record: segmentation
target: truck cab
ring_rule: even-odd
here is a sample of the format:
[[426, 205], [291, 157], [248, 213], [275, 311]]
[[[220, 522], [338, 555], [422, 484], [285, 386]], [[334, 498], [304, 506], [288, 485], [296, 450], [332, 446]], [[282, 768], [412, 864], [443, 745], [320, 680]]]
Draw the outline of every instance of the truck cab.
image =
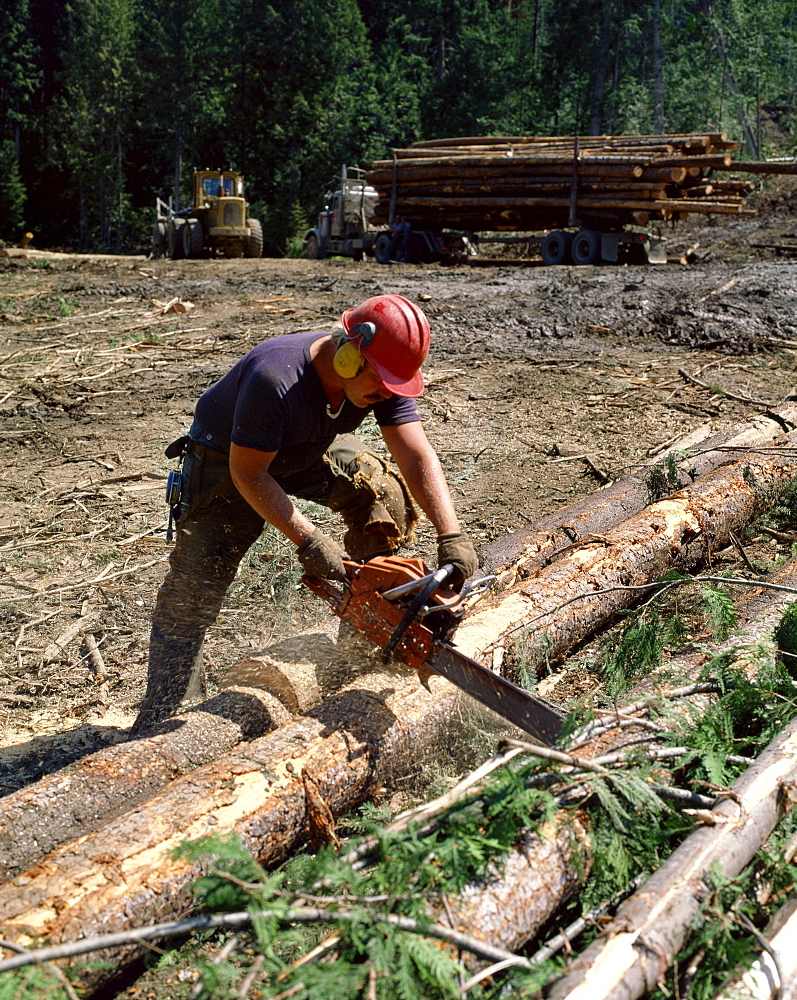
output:
[[379, 198], [378, 191], [363, 180], [364, 171], [356, 167], [348, 167], [344, 165], [338, 182], [326, 192], [325, 206], [317, 217], [317, 225], [305, 233], [305, 246], [308, 258], [321, 259], [331, 254], [362, 259], [364, 254], [372, 255], [377, 238], [383, 230], [372, 225], [372, 221]]

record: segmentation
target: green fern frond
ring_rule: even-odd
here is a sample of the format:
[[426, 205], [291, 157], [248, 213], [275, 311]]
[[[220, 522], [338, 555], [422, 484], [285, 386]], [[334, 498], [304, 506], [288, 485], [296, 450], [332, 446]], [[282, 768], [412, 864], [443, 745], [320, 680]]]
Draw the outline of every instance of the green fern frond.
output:
[[738, 613], [728, 592], [722, 588], [710, 584], [701, 588], [701, 595], [705, 605], [709, 622], [715, 641], [721, 642], [727, 638], [738, 619]]

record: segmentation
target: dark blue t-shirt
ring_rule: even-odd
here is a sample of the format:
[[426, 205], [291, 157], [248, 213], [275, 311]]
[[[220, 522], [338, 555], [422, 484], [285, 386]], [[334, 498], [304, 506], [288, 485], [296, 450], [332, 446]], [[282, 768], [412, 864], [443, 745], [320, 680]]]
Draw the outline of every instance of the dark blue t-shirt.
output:
[[260, 343], [236, 363], [228, 373], [204, 392], [197, 404], [195, 415], [197, 421], [219, 448], [229, 451], [230, 443], [267, 452], [277, 452], [268, 471], [277, 476], [305, 470], [319, 460], [338, 434], [354, 432], [372, 410], [379, 426], [389, 426], [421, 420], [415, 399], [396, 396], [367, 408], [359, 408], [346, 399], [339, 414], [334, 419], [330, 414], [322, 384], [310, 357], [310, 345], [325, 333], [306, 333], [280, 336]]

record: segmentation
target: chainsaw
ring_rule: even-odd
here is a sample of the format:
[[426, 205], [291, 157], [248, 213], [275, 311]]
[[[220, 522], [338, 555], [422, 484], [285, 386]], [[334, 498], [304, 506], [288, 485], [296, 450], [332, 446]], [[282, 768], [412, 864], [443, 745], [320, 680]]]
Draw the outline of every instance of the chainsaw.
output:
[[455, 569], [450, 563], [433, 572], [420, 559], [381, 555], [363, 564], [347, 560], [343, 562], [350, 580], [342, 591], [328, 580], [304, 575], [301, 582], [326, 601], [335, 613], [381, 649], [383, 663], [398, 660], [417, 670], [421, 682], [428, 688], [429, 677], [437, 673], [489, 709], [546, 745], [554, 745], [565, 716], [554, 707], [457, 650], [448, 639], [462, 617], [466, 599], [485, 591], [494, 578], [490, 577], [474, 580], [459, 593], [444, 586]]

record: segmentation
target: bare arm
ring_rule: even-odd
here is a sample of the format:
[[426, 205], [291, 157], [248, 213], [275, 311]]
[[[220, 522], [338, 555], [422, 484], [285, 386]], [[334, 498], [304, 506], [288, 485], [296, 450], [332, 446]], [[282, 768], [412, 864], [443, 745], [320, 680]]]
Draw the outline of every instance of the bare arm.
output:
[[264, 452], [230, 443], [230, 474], [237, 489], [254, 510], [295, 544], [299, 545], [315, 531], [315, 526], [297, 510], [290, 498], [267, 470], [277, 452]]
[[460, 532], [460, 526], [440, 461], [428, 439], [420, 420], [408, 423], [382, 427], [382, 435], [414, 498], [437, 530], [438, 535]]

